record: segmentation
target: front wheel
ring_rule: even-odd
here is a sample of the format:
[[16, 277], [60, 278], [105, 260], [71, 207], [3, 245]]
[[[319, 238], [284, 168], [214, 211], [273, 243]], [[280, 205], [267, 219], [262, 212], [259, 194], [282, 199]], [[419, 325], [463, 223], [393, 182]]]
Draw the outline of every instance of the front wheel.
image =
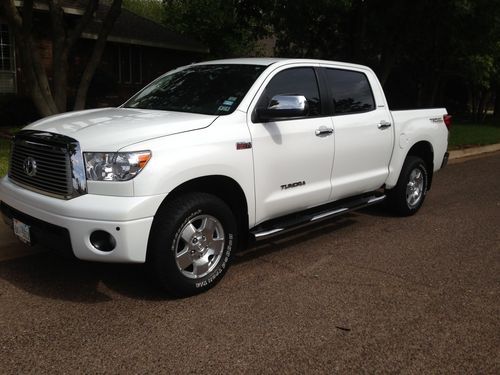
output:
[[229, 267], [232, 252], [235, 248], [237, 239], [237, 227], [235, 217], [227, 205], [217, 197], [207, 193], [189, 193], [178, 197], [163, 206], [155, 218], [150, 237], [150, 241], [148, 249], [148, 263], [160, 284], [171, 293], [178, 296], [187, 296], [202, 292], [214, 286], [222, 277]]
[[409, 155], [406, 159], [403, 166], [396, 186], [387, 192], [390, 207], [399, 215], [404, 216], [409, 216], [415, 214], [423, 204], [427, 192], [428, 184], [428, 171], [425, 163], [421, 158]]

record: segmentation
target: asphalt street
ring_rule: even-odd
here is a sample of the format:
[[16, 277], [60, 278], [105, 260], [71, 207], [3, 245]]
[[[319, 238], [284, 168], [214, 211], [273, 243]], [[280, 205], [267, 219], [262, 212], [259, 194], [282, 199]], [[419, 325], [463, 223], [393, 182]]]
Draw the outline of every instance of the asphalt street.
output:
[[0, 261], [0, 373], [229, 373], [455, 373], [500, 373], [500, 152], [487, 156], [454, 163], [435, 175], [434, 184], [423, 207], [417, 215], [407, 218], [392, 217], [381, 207], [366, 209], [258, 246], [238, 255], [222, 282], [205, 294], [181, 300], [172, 300], [151, 284], [144, 266], [97, 264], [64, 259], [44, 249], [24, 250], [0, 227], [4, 257]]

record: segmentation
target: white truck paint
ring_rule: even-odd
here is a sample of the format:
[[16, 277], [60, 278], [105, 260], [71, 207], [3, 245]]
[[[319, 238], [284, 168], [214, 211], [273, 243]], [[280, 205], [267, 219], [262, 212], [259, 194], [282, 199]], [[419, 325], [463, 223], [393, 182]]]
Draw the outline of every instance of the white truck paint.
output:
[[[391, 112], [378, 79], [371, 69], [358, 65], [326, 61], [289, 59], [235, 59], [208, 62], [194, 65], [263, 65], [263, 70], [231, 114], [219, 115], [121, 107], [72, 112], [45, 118], [26, 127], [22, 131], [36, 131], [67, 136], [77, 141], [82, 152], [131, 152], [149, 150], [152, 156], [142, 171], [134, 178], [127, 181], [87, 181], [87, 192], [72, 199], [60, 199], [29, 188], [6, 176], [0, 181], [0, 201], [25, 215], [68, 229], [73, 252], [80, 259], [115, 262], [145, 262], [151, 226], [160, 206], [176, 188], [199, 178], [209, 176], [223, 176], [237, 184], [244, 195], [248, 229], [281, 216], [383, 188], [388, 190], [395, 187], [408, 154], [414, 145], [423, 142], [431, 149], [432, 165], [428, 165], [430, 174], [440, 169], [447, 149], [448, 130], [443, 121], [446, 109], [435, 109]], [[321, 97], [325, 97], [326, 80], [321, 75], [322, 69], [336, 69], [362, 73], [368, 78], [375, 106], [368, 111], [343, 115], [322, 112], [320, 116], [263, 122], [253, 120], [257, 104], [272, 79], [281, 72], [300, 67], [314, 67], [320, 81]], [[95, 230], [108, 231], [117, 241], [113, 251], [101, 251], [91, 244], [90, 235]], [[316, 129], [334, 130], [330, 135], [316, 136]], [[280, 186], [304, 181], [298, 187], [285, 189]], [[251, 148], [237, 149], [237, 144], [249, 144]], [[379, 124], [391, 124], [381, 129]], [[241, 211], [243, 207], [229, 207]]]

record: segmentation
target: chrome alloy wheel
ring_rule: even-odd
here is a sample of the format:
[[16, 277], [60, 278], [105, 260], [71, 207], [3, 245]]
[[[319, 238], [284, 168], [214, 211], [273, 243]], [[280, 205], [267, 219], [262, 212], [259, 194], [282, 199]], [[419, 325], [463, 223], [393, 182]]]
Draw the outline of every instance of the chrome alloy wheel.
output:
[[408, 183], [406, 189], [406, 199], [408, 207], [412, 208], [418, 205], [423, 196], [424, 190], [424, 175], [421, 169], [416, 168], [411, 171]]
[[202, 278], [211, 272], [217, 265], [222, 257], [225, 244], [224, 230], [221, 223], [214, 217], [210, 215], [199, 215], [189, 220], [178, 233], [175, 242], [175, 258], [177, 266], [183, 275], [189, 278], [196, 279]]

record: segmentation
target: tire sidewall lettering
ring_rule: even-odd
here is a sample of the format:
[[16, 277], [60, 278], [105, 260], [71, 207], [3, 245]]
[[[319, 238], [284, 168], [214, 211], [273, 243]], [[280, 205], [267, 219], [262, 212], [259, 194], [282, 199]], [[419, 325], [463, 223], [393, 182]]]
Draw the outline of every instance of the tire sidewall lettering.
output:
[[232, 233], [228, 233], [228, 241], [226, 247], [224, 251], [224, 255], [221, 259], [221, 261], [214, 271], [209, 275], [205, 276], [206, 280], [200, 281], [195, 283], [195, 288], [201, 288], [206, 287], [215, 281], [219, 278], [226, 268], [227, 262], [229, 261], [232, 249], [234, 235]]

